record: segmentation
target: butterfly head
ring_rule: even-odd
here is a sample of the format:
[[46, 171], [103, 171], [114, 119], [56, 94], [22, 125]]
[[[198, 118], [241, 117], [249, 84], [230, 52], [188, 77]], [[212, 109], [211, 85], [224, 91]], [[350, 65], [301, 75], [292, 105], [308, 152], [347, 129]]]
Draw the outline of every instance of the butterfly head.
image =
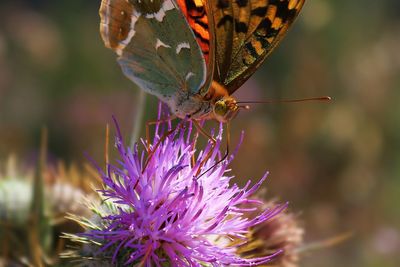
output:
[[233, 97], [229, 96], [225, 96], [215, 102], [213, 108], [213, 112], [215, 119], [221, 122], [227, 122], [234, 118], [238, 113], [239, 111], [239, 106], [238, 106], [236, 101]]

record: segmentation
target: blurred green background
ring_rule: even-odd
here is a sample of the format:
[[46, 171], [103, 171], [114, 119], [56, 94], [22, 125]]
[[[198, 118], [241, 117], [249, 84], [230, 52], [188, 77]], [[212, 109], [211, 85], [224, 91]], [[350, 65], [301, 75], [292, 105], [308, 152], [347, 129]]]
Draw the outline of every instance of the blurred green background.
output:
[[[292, 211], [298, 212], [306, 231], [306, 242], [325, 239], [347, 231], [354, 231], [354, 238], [335, 247], [310, 253], [304, 256], [301, 266], [316, 267], [351, 267], [400, 266], [400, 256], [400, 171], [400, 2], [396, 0], [374, 0], [358, 1], [336, 0], [308, 0], [299, 18], [286, 38], [256, 73], [236, 94], [237, 98], [245, 100], [295, 98], [329, 95], [333, 97], [332, 103], [273, 104], [253, 106], [251, 110], [242, 112], [232, 123], [234, 140], [243, 128], [246, 138], [234, 163], [233, 170], [238, 179], [258, 179], [267, 170], [271, 171], [267, 196], [290, 201]], [[28, 162], [36, 158], [41, 126], [49, 128], [49, 150], [53, 159], [63, 159], [68, 162], [87, 162], [82, 152], [86, 151], [97, 160], [103, 160], [105, 124], [111, 122], [111, 114], [117, 117], [126, 137], [132, 130], [138, 89], [123, 76], [112, 52], [104, 47], [99, 35], [98, 1], [71, 0], [67, 1], [42, 0], [30, 1], [2, 0], [0, 6], [0, 160], [4, 160], [11, 152]], [[154, 97], [147, 97], [146, 120], [155, 119], [156, 102]]]

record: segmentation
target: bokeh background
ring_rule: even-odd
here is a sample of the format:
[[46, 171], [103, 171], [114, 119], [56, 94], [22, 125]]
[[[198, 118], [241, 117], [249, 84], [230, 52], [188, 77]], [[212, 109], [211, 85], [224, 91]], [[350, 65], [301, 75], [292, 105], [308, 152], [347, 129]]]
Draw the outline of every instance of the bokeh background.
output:
[[[288, 35], [257, 72], [235, 95], [241, 100], [296, 98], [330, 95], [334, 100], [330, 103], [273, 104], [253, 106], [250, 111], [242, 112], [232, 123], [232, 134], [235, 141], [243, 128], [247, 135], [232, 168], [240, 183], [249, 178], [258, 179], [267, 169], [271, 173], [267, 188], [267, 196], [290, 201], [292, 211], [298, 213], [306, 232], [306, 243], [321, 240], [349, 231], [355, 232], [353, 238], [334, 247], [305, 254], [301, 266], [316, 267], [370, 267], [381, 266], [396, 267], [400, 265], [400, 90], [400, 4], [399, 0], [361, 1], [333, 0], [308, 0], [301, 15]], [[99, 19], [98, 14], [99, 1], [77, 0], [62, 1], [42, 0], [31, 1], [2, 0], [0, 4], [0, 161], [13, 153], [28, 164], [37, 158], [41, 127], [46, 126], [49, 132], [50, 159], [79, 163], [85, 162], [84, 150], [101, 162], [104, 151], [105, 124], [111, 122], [111, 115], [116, 115], [126, 136], [130, 135], [133, 125], [138, 89], [123, 76], [115, 60], [115, 55], [104, 47], [98, 32]], [[156, 101], [154, 97], [147, 97], [145, 120], [155, 119]]]

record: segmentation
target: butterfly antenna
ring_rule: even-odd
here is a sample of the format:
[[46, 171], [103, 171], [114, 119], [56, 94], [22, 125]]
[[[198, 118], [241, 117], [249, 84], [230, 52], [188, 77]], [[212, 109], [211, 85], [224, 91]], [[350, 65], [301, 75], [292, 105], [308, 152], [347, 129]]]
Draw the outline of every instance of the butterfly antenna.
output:
[[255, 101], [239, 101], [236, 103], [240, 105], [238, 105], [238, 107], [242, 107], [246, 109], [250, 108], [246, 105], [244, 106], [239, 104], [261, 104], [278, 103], [287, 103], [306, 102], [312, 101], [323, 102], [332, 101], [331, 97], [327, 96], [322, 96], [320, 97], [305, 98], [295, 99], [291, 99], [277, 100], [271, 99], [273, 100]]
[[250, 106], [248, 105], [237, 105], [238, 108], [241, 109], [249, 110], [250, 108]]

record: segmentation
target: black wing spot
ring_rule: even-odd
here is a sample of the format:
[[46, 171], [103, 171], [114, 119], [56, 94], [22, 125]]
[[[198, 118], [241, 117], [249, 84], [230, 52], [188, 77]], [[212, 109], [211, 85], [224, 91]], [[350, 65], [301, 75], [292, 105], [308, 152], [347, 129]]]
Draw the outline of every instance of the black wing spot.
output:
[[255, 47], [250, 43], [252, 42], [247, 42], [245, 46], [250, 55], [254, 58], [260, 57], [259, 56], [256, 51]]
[[218, 0], [217, 7], [222, 9], [230, 7], [229, 6], [229, 0]]
[[237, 3], [239, 7], [246, 7], [248, 4], [248, 0], [236, 0], [236, 4]]
[[217, 27], [220, 27], [224, 25], [228, 22], [232, 22], [231, 23], [233, 22], [233, 17], [230, 15], [225, 15], [225, 16], [221, 18], [221, 20], [217, 23]]
[[248, 29], [248, 27], [246, 23], [238, 21], [239, 20], [235, 20], [235, 31], [238, 33], [247, 33]]
[[272, 28], [272, 23], [268, 18], [264, 18], [266, 19], [263, 19], [259, 25], [258, 25], [256, 30], [255, 33], [256, 36], [266, 38], [270, 37], [270, 35], [271, 31], [275, 31]]
[[267, 13], [268, 8], [266, 6], [264, 7], [258, 7], [252, 10], [251, 9], [251, 14], [252, 16], [265, 17]]
[[201, 26], [203, 29], [208, 30], [209, 26], [208, 24], [202, 21], [198, 20], [196, 20], [195, 23]]
[[202, 43], [205, 43], [209, 45], [210, 43], [209, 39], [205, 38], [199, 33], [195, 31], [193, 31], [195, 36], [200, 39]]
[[204, 6], [196, 6], [194, 1], [189, 0], [185, 0], [186, 6], [188, 10], [189, 11], [196, 11], [197, 13], [198, 14], [193, 14], [193, 12], [189, 12], [190, 14], [191, 17], [203, 17], [205, 15], [205, 11]]
[[277, 11], [276, 16], [277, 17], [281, 18], [283, 23], [284, 23], [289, 20], [293, 20], [297, 13], [297, 11], [295, 8], [291, 9], [288, 8], [288, 1], [277, 1], [275, 0], [270, 2], [277, 7]]

